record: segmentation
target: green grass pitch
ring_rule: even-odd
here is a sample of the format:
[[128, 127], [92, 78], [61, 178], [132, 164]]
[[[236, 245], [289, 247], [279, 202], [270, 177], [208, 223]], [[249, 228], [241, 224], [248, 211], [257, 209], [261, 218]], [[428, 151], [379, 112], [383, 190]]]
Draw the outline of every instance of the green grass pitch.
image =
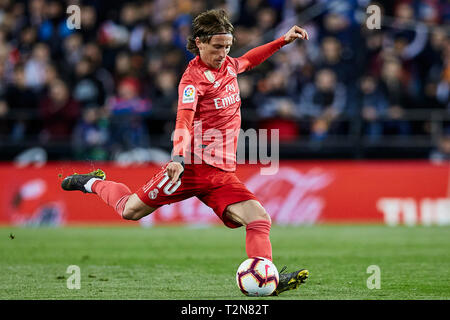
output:
[[[317, 225], [306, 227], [291, 227], [273, 226], [271, 233], [274, 261], [279, 269], [286, 264], [290, 272], [299, 267], [310, 269], [310, 279], [297, 290], [286, 292], [278, 297], [254, 298], [245, 297], [238, 289], [235, 280], [235, 273], [238, 266], [245, 258], [245, 228], [231, 230], [222, 226], [203, 228], [181, 227], [74, 227], [52, 228], [18, 228], [5, 226], [0, 228], [0, 299], [162, 299], [177, 300], [280, 299], [450, 299], [450, 227], [389, 227], [377, 225]], [[66, 271], [69, 265], [78, 265], [81, 271], [81, 289], [69, 290], [66, 285], [69, 275]], [[380, 267], [380, 289], [367, 289], [367, 279], [372, 275], [366, 271], [371, 264]]]

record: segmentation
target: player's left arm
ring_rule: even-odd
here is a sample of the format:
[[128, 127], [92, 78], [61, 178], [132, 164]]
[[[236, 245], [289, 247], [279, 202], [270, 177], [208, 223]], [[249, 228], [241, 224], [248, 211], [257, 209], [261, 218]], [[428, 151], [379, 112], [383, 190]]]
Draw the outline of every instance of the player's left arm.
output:
[[166, 168], [169, 177], [172, 183], [176, 183], [180, 179], [182, 174], [184, 170], [184, 160], [187, 154], [187, 152], [191, 138], [190, 137], [190, 131], [189, 129], [192, 125], [193, 120], [194, 116], [194, 110], [188, 109], [180, 109], [177, 113], [176, 124], [174, 133], [173, 140], [172, 163], [171, 161]]
[[177, 89], [179, 94], [178, 101], [177, 114], [173, 139], [172, 161], [167, 165], [166, 170], [168, 176], [171, 180], [171, 183], [176, 183], [181, 177], [184, 171], [184, 160], [188, 153], [189, 145], [191, 140], [190, 129], [192, 126], [194, 115], [197, 107], [198, 99], [198, 86], [192, 78], [189, 73], [184, 73]]
[[282, 47], [287, 44], [299, 39], [309, 40], [309, 36], [305, 29], [295, 25], [285, 34], [279, 38], [273, 41], [263, 45], [255, 48], [249, 51], [242, 56], [236, 59], [238, 66], [238, 74], [243, 72], [251, 69], [256, 66], [260, 64], [272, 55]]

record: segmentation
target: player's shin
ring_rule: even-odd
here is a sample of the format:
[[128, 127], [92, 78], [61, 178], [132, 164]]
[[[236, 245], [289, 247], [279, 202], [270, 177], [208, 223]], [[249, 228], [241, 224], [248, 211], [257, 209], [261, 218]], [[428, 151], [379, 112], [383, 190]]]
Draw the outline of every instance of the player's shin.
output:
[[263, 257], [268, 259], [272, 261], [272, 249], [269, 235], [270, 235], [271, 222], [268, 220], [257, 220], [250, 223], [246, 226], [246, 250], [248, 258], [255, 257]]
[[122, 217], [123, 212], [126, 204], [128, 200], [132, 193], [130, 189], [124, 184], [111, 181], [106, 181], [98, 180], [93, 183], [92, 187], [92, 191], [100, 197], [105, 203], [114, 208], [117, 213]]

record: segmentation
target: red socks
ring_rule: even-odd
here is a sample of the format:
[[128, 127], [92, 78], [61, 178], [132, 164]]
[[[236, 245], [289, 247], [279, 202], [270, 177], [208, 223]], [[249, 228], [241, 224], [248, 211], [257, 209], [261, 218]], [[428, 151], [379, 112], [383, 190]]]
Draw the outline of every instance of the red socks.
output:
[[121, 217], [125, 207], [126, 202], [132, 193], [130, 189], [124, 184], [111, 181], [96, 180], [92, 185], [91, 189], [95, 193], [107, 204], [114, 208], [118, 212]]
[[272, 249], [269, 237], [271, 225], [271, 222], [267, 220], [257, 220], [250, 223], [246, 226], [246, 251], [249, 258], [254, 257], [263, 257], [268, 259], [272, 261]]

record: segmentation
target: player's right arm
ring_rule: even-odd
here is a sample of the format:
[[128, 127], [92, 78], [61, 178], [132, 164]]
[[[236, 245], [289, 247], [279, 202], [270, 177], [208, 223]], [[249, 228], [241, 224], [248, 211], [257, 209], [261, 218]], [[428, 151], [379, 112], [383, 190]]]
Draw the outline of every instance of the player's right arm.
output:
[[176, 183], [181, 176], [184, 170], [184, 160], [188, 155], [187, 153], [191, 140], [190, 132], [192, 127], [193, 120], [198, 100], [198, 87], [188, 75], [184, 74], [180, 82], [178, 89], [178, 102], [177, 115], [173, 140], [172, 162], [170, 162], [166, 168], [167, 173], [172, 183]]

